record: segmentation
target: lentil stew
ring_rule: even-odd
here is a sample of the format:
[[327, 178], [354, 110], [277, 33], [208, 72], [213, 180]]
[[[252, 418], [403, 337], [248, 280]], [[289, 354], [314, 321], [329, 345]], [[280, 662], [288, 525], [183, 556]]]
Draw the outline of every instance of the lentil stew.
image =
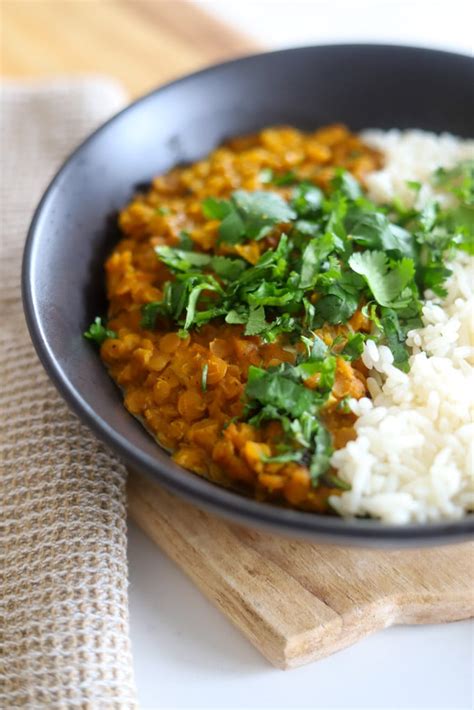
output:
[[[328, 497], [343, 490], [345, 484], [332, 475], [328, 460], [333, 449], [343, 447], [354, 435], [354, 416], [346, 405], [347, 399], [367, 396], [366, 370], [360, 358], [362, 344], [372, 325], [362, 277], [352, 272], [352, 281], [338, 286], [349, 296], [340, 300], [336, 288], [317, 279], [337, 268], [335, 255], [344, 260], [340, 223], [352, 201], [362, 205], [364, 176], [381, 166], [381, 156], [342, 125], [332, 125], [307, 134], [290, 127], [268, 128], [254, 135], [230, 140], [203, 160], [155, 178], [148, 192], [138, 193], [118, 216], [122, 237], [105, 263], [109, 309], [106, 329], [98, 318], [87, 334], [100, 343], [100, 355], [123, 394], [125, 406], [171, 454], [178, 464], [213, 481], [256, 497], [318, 512], [329, 512]], [[292, 298], [284, 290], [293, 279]]]

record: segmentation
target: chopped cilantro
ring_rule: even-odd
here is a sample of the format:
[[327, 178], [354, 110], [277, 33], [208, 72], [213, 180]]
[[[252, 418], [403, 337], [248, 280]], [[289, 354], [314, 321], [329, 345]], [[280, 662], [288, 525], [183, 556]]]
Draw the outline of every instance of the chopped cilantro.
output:
[[236, 190], [230, 200], [218, 200], [214, 198], [208, 198], [202, 202], [203, 213], [207, 218], [220, 220], [219, 235], [219, 240], [233, 245], [247, 239], [261, 239], [277, 224], [290, 222], [295, 218], [295, 214], [286, 201], [278, 194], [268, 191], [260, 191], [250, 192], [242, 190]]
[[355, 360], [361, 357], [364, 347], [366, 337], [362, 332], [358, 332], [353, 334], [350, 334], [344, 347], [341, 353], [341, 355], [351, 361]]
[[226, 200], [222, 200], [211, 197], [209, 197], [202, 202], [202, 210], [205, 217], [209, 219], [223, 220], [227, 216], [231, 210], [230, 203]]
[[[324, 383], [321, 376], [321, 389], [316, 391], [310, 390], [302, 384], [305, 378], [303, 366], [307, 363], [302, 362], [294, 366], [288, 363], [266, 370], [252, 366], [249, 369], [247, 386], [245, 392], [247, 404], [246, 409], [246, 418], [256, 426], [267, 420], [278, 420], [281, 424], [285, 435], [278, 446], [283, 452], [277, 456], [267, 459], [273, 461], [304, 460], [309, 459], [309, 467], [312, 480], [315, 484], [318, 477], [328, 469], [332, 448], [331, 436], [320, 420], [318, 414], [329, 393], [329, 383]], [[325, 360], [314, 361], [314, 365], [321, 371], [332, 369], [332, 361], [336, 359], [330, 356]]]
[[431, 200], [423, 209], [419, 215], [418, 220], [421, 227], [424, 232], [428, 232], [432, 230], [436, 223], [439, 211], [439, 207], [437, 203]]
[[320, 283], [321, 291], [324, 295], [317, 302], [315, 306], [315, 319], [314, 324], [319, 328], [326, 322], [333, 324], [339, 324], [347, 322], [356, 310], [359, 304], [361, 293], [363, 291], [364, 283], [363, 279], [354, 272], [350, 271], [343, 272], [337, 269], [326, 272], [321, 279]]
[[321, 265], [324, 261], [334, 249], [334, 241], [333, 237], [329, 232], [318, 238], [312, 239], [308, 242], [302, 253], [302, 262], [300, 276], [300, 287], [305, 289], [314, 285], [321, 271]]
[[355, 252], [349, 259], [349, 266], [357, 273], [364, 277], [375, 299], [380, 305], [394, 307], [407, 305], [408, 301], [412, 299], [412, 290], [404, 290], [413, 279], [415, 274], [414, 260], [406, 257], [391, 264], [385, 253], [378, 251]]
[[194, 243], [190, 235], [187, 231], [183, 230], [179, 234], [179, 239], [180, 249], [188, 251], [194, 249]]
[[108, 329], [102, 324], [102, 320], [100, 317], [96, 317], [93, 323], [89, 326], [88, 330], [84, 332], [84, 337], [95, 342], [100, 345], [107, 339], [117, 337], [116, 333], [112, 330]]
[[273, 169], [269, 168], [264, 168], [260, 171], [259, 176], [260, 182], [264, 183], [262, 184], [267, 184], [272, 182], [274, 177]]
[[293, 171], [288, 171], [280, 175], [275, 175], [274, 171], [270, 168], [264, 168], [260, 171], [259, 176], [260, 181], [264, 184], [271, 184], [277, 186], [283, 186], [295, 184], [298, 180], [297, 174]]
[[236, 209], [233, 206], [232, 208], [222, 221], [219, 228], [219, 239], [221, 242], [225, 242], [229, 244], [237, 244], [243, 240], [245, 236], [245, 225], [242, 218]]
[[265, 315], [265, 310], [263, 306], [258, 306], [249, 309], [248, 316], [245, 329], [244, 334], [250, 336], [259, 334], [263, 332], [267, 329], [269, 324], [267, 323]]
[[329, 353], [329, 349], [325, 342], [317, 335], [312, 339], [302, 335], [302, 339], [306, 346], [308, 358], [315, 360], [322, 360]]
[[247, 266], [246, 262], [239, 258], [229, 258], [220, 255], [212, 257], [210, 264], [213, 271], [221, 278], [228, 281], [234, 281], [246, 270]]
[[412, 257], [414, 253], [414, 241], [412, 235], [407, 231], [401, 227], [390, 222], [385, 214], [378, 212], [370, 212], [354, 210], [349, 213], [346, 224], [351, 234], [352, 239], [358, 244], [366, 248], [373, 250], [384, 250], [392, 256], [399, 257], [403, 256]]
[[344, 414], [349, 414], [351, 411], [349, 404], [349, 399], [351, 399], [347, 396], [342, 399], [339, 402], [337, 406], [338, 411], [339, 411]]
[[314, 397], [313, 392], [287, 375], [285, 370], [279, 371], [269, 371], [251, 365], [249, 369], [246, 395], [248, 399], [257, 401], [263, 405], [268, 405], [284, 411], [297, 418], [314, 407]]
[[320, 375], [318, 386], [322, 391], [330, 391], [334, 385], [336, 366], [336, 357], [329, 355], [322, 359], [311, 358], [301, 363], [296, 367], [303, 380], [305, 380], [317, 374]]
[[433, 182], [436, 186], [441, 187], [453, 193], [459, 200], [462, 204], [474, 206], [474, 160], [467, 160], [461, 162], [451, 169], [439, 168], [435, 173]]
[[332, 187], [339, 192], [345, 197], [351, 200], [356, 200], [362, 197], [362, 191], [360, 186], [356, 179], [348, 172], [342, 169], [338, 169], [332, 181]]
[[[219, 221], [218, 236], [225, 255], [200, 252], [187, 233], [181, 233], [179, 248], [156, 247], [157, 256], [170, 270], [173, 278], [164, 283], [163, 300], [142, 306], [142, 328], [153, 329], [160, 318], [174, 323], [180, 336], [219, 317], [229, 324], [241, 325], [244, 336], [257, 336], [269, 343], [283, 336], [291, 344], [303, 342], [307, 351], [304, 356], [295, 348], [295, 362], [265, 369], [253, 366], [249, 367], [243, 418], [258, 427], [270, 419], [280, 422], [283, 432], [274, 456], [267, 459], [274, 462], [297, 461], [309, 467], [312, 481], [345, 489], [346, 484], [329, 473], [332, 440], [320, 417], [334, 384], [337, 356], [352, 362], [361, 357], [367, 335], [349, 330], [329, 346], [313, 332], [324, 325], [345, 325], [358, 308], [374, 323], [374, 336], [392, 350], [395, 365], [405, 371], [410, 364], [406, 341], [408, 331], [420, 326], [421, 296], [427, 288], [442, 298], [450, 271], [445, 256], [456, 249], [474, 252], [474, 200], [472, 196], [472, 166], [438, 173], [437, 184], [453, 191], [459, 203], [446, 210], [433, 201], [420, 210], [395, 204], [380, 208], [369, 201], [352, 175], [338, 170], [326, 195], [312, 183], [300, 181], [292, 171], [277, 176], [270, 168], [260, 171], [262, 185], [294, 185], [289, 202], [276, 192], [236, 190], [229, 199], [208, 198], [201, 204], [205, 218]], [[233, 254], [233, 245], [279, 235], [274, 227], [285, 227], [274, 247], [270, 239], [256, 264], [250, 264]], [[207, 388], [207, 366], [201, 372], [201, 389]], [[340, 402], [340, 412], [349, 412], [347, 401]], [[420, 190], [418, 183], [410, 183], [411, 190]]]
[[291, 204], [297, 215], [302, 218], [306, 218], [317, 215], [322, 207], [324, 195], [319, 188], [310, 183], [302, 183], [293, 190], [293, 198]]
[[273, 177], [271, 181], [273, 185], [278, 186], [285, 186], [294, 184], [298, 181], [298, 177], [295, 172], [290, 170], [283, 174], [278, 176]]
[[164, 308], [162, 302], [151, 302], [142, 306], [141, 313], [140, 327], [146, 330], [153, 330], [156, 324], [156, 320], [159, 314], [163, 312]]
[[200, 267], [208, 265], [211, 261], [211, 257], [207, 254], [185, 250], [175, 249], [168, 246], [157, 246], [155, 250], [161, 261], [174, 270], [187, 272], [193, 267]]
[[[209, 311], [197, 311], [198, 300], [199, 300], [201, 293], [213, 291], [218, 292], [221, 290], [219, 285], [212, 277], [208, 277], [208, 279], [202, 280], [194, 285], [191, 284], [189, 291], [186, 307], [186, 315], [184, 325], [184, 330], [188, 330], [193, 323], [203, 323], [209, 321]], [[211, 311], [211, 317], [213, 317], [212, 310]]]
[[345, 491], [350, 490], [351, 488], [350, 484], [340, 478], [334, 474], [330, 473], [324, 473], [324, 483], [329, 486], [338, 488]]
[[456, 229], [456, 233], [452, 240], [452, 245], [472, 256], [474, 256], [474, 208], [464, 208], [464, 214], [462, 214], [463, 208], [461, 207], [455, 211], [454, 218], [455, 218], [454, 227]]
[[198, 270], [201, 268], [208, 267], [217, 275], [226, 280], [232, 281], [237, 278], [246, 268], [246, 264], [242, 259], [236, 258], [230, 258], [222, 256], [213, 256], [203, 253], [171, 248], [167, 246], [159, 246], [154, 248], [160, 260], [164, 263], [172, 270], [176, 272], [184, 272], [189, 273], [194, 270]]
[[270, 456], [262, 455], [261, 460], [265, 463], [278, 463], [297, 462], [301, 461], [303, 455], [303, 451], [299, 450], [288, 450], [280, 454], [274, 456]]
[[247, 323], [249, 316], [249, 312], [248, 308], [244, 307], [239, 310], [233, 309], [228, 312], [225, 317], [225, 321], [229, 324], [243, 324]]
[[247, 192], [243, 190], [239, 190], [233, 193], [233, 202], [244, 223], [245, 233], [248, 238], [255, 239], [261, 238], [263, 234], [268, 232], [268, 228], [276, 224], [291, 222], [295, 217], [295, 213], [280, 195], [270, 192]]
[[201, 377], [201, 388], [203, 392], [207, 391], [207, 385], [208, 371], [209, 367], [208, 363], [205, 363], [202, 368]]
[[327, 429], [319, 421], [314, 440], [314, 452], [312, 455], [309, 468], [313, 486], [317, 485], [319, 477], [326, 473], [330, 464], [330, 459], [333, 452], [331, 435]]

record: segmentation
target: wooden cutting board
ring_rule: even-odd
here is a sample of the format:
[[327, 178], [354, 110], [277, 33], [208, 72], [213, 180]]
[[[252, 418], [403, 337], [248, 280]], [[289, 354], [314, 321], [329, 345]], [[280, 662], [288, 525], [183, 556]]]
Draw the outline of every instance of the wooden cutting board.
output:
[[193, 71], [211, 63], [256, 51], [255, 43], [205, 13], [187, 0], [0, 0], [0, 13], [2, 28], [0, 73], [4, 76], [17, 79], [46, 78], [59, 75], [100, 73], [115, 76], [134, 98], [179, 75]]
[[[430, 623], [467, 618], [473, 614], [474, 543], [428, 550], [392, 552], [320, 546], [278, 538], [233, 526], [182, 502], [140, 476], [131, 473], [129, 484], [129, 506], [132, 519], [173, 559], [276, 667], [288, 668], [323, 657], [353, 643], [373, 631], [398, 623]], [[210, 63], [256, 50], [255, 44], [182, 0], [1, 0], [3, 25], [1, 73], [10, 78], [46, 78], [60, 74], [97, 72], [112, 75], [122, 82], [133, 98], [163, 82]]]
[[295, 667], [321, 658], [349, 646], [370, 633], [397, 624], [421, 624], [445, 622], [468, 618], [474, 615], [474, 543], [406, 551], [387, 551], [319, 545], [285, 539], [232, 525], [179, 499], [160, 488], [146, 478], [135, 473], [130, 476], [128, 490], [129, 509], [132, 519], [173, 559], [204, 593], [245, 635], [272, 664], [283, 669]]

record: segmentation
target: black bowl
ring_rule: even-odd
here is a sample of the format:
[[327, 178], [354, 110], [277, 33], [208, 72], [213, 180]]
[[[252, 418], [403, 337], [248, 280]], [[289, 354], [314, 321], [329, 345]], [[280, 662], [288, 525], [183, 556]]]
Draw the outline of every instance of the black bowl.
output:
[[105, 311], [102, 263], [117, 235], [109, 217], [128, 201], [135, 187], [176, 164], [200, 159], [224, 139], [273, 124], [290, 123], [305, 130], [333, 122], [345, 122], [356, 131], [363, 128], [417, 127], [469, 136], [474, 126], [474, 61], [468, 57], [443, 52], [404, 47], [369, 45], [349, 45], [299, 48], [258, 55], [215, 66], [172, 83], [138, 100], [101, 127], [73, 153], [52, 181], [37, 209], [28, 234], [23, 265], [24, 308], [32, 339], [47, 372], [74, 411], [132, 467], [150, 475], [153, 479], [197, 504], [239, 522], [313, 540], [370, 545], [397, 545], [432, 544], [465, 539], [474, 529], [473, 515], [456, 522], [420, 525], [390, 526], [371, 520], [348, 520], [291, 510], [251, 500], [217, 486], [177, 466], [123, 407], [120, 393], [110, 379], [95, 349], [81, 335], [94, 316]]

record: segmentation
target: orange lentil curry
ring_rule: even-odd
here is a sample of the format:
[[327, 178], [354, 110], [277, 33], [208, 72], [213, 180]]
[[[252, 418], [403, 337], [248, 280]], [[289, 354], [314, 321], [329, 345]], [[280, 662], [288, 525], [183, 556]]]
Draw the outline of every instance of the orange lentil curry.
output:
[[[222, 485], [229, 486], [255, 497], [318, 512], [328, 512], [328, 497], [342, 488], [328, 465], [330, 452], [354, 438], [354, 416], [346, 405], [347, 399], [367, 395], [365, 375], [359, 349], [349, 357], [354, 336], [370, 332], [370, 323], [361, 295], [343, 315], [335, 316], [331, 309], [339, 296], [304, 272], [316, 258], [308, 243], [322, 244], [315, 213], [326, 209], [326, 233], [340, 204], [354, 197], [350, 190], [364, 183], [364, 176], [382, 165], [380, 156], [342, 125], [332, 125], [308, 134], [290, 127], [268, 128], [254, 135], [230, 140], [201, 161], [155, 178], [147, 192], [138, 194], [118, 216], [122, 237], [105, 263], [109, 307], [107, 329], [102, 328], [100, 355], [123, 394], [126, 408], [143, 423], [179, 465]], [[287, 261], [299, 248], [298, 266], [284, 274], [285, 283], [295, 282], [296, 300], [289, 302], [282, 286], [272, 288], [283, 256], [272, 256], [285, 245]], [[267, 294], [258, 301], [262, 283], [250, 293], [243, 288], [256, 268], [265, 269]], [[172, 284], [179, 284], [188, 299], [173, 315], [163, 304], [176, 296]], [[305, 394], [318, 400], [317, 423], [307, 437], [304, 433], [312, 403]], [[325, 359], [313, 354], [311, 338], [325, 351]], [[326, 449], [325, 465], [321, 466], [316, 452], [321, 443]], [[318, 317], [318, 303], [325, 304], [328, 323]], [[289, 397], [296, 404], [290, 415], [285, 409]], [[242, 296], [235, 296], [238, 278], [242, 283]], [[254, 379], [253, 394], [248, 387], [249, 371]], [[311, 350], [309, 364], [297, 364]], [[331, 201], [331, 192], [337, 192], [339, 202]], [[273, 380], [264, 380], [268, 373], [276, 373]], [[270, 269], [262, 262], [274, 258]], [[191, 301], [195, 322], [190, 323]], [[234, 302], [224, 300], [231, 291]], [[331, 245], [337, 252], [337, 235]]]

